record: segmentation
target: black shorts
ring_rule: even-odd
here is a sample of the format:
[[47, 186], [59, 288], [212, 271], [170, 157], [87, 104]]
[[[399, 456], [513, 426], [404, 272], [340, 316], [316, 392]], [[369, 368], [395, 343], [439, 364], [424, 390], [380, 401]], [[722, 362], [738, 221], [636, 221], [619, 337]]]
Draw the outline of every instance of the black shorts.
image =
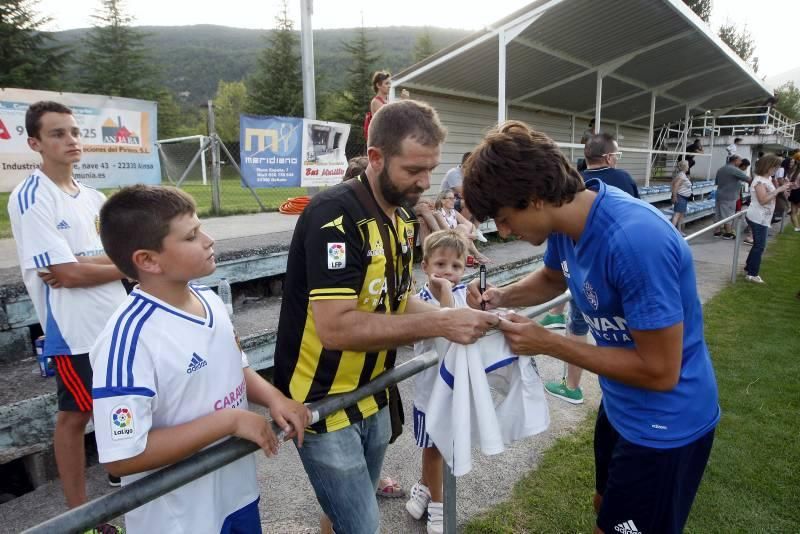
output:
[[58, 411], [83, 412], [92, 412], [92, 398], [91, 394], [92, 384], [92, 372], [88, 354], [54, 356], [53, 361], [56, 368]]
[[601, 403], [597, 419], [594, 439], [596, 479], [596, 490], [603, 498], [596, 525], [606, 534], [667, 533], [678, 533], [682, 532], [705, 469], [713, 443], [714, 435], [713, 429], [697, 440], [682, 447], [667, 449], [657, 449], [634, 444], [621, 437], [611, 425]]

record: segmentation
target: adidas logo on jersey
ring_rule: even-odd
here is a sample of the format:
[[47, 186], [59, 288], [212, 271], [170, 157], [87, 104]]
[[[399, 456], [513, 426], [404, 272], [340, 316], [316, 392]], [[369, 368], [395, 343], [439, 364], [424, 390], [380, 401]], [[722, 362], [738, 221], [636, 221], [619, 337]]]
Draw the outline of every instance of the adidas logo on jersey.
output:
[[632, 520], [627, 521], [615, 526], [614, 530], [622, 534], [642, 534], [640, 530], [639, 531]]
[[64, 220], [60, 220], [62, 221], [58, 223], [57, 228], [57, 229], [62, 230], [70, 229], [71, 228], [69, 224]]
[[194, 352], [186, 372], [189, 374], [193, 373], [206, 366], [208, 362]]

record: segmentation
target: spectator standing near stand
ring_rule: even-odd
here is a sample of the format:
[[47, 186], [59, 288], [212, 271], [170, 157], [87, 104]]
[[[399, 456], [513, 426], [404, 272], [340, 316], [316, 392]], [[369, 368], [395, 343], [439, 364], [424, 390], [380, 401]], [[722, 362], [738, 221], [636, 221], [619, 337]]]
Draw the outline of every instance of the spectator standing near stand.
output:
[[792, 183], [786, 183], [776, 188], [770, 177], [780, 168], [781, 158], [773, 154], [767, 154], [758, 160], [755, 165], [755, 174], [752, 184], [751, 203], [747, 210], [746, 217], [747, 222], [752, 231], [753, 243], [745, 264], [746, 280], [755, 283], [765, 283], [759, 275], [761, 260], [765, 247], [777, 197], [792, 187]]
[[743, 139], [736, 137], [731, 144], [726, 146], [726, 151], [728, 159], [733, 155], [738, 153], [737, 152], [740, 144], [742, 140]]
[[[741, 183], [750, 183], [749, 176], [738, 167], [741, 162], [741, 157], [735, 154], [728, 158], [726, 165], [720, 167], [716, 173], [715, 180], [717, 187], [715, 195], [715, 220], [720, 221], [735, 214], [736, 202], [739, 197]], [[736, 236], [730, 223], [726, 223], [723, 227], [717, 230], [714, 234], [715, 237], [721, 237], [724, 239], [735, 239]]]
[[480, 221], [493, 216], [501, 236], [515, 235], [536, 246], [548, 241], [543, 267], [519, 281], [501, 288], [490, 287], [481, 294], [475, 281], [468, 286], [468, 304], [474, 308], [485, 302], [486, 308], [534, 306], [549, 301], [570, 288], [574, 302], [591, 327], [597, 346], [577, 342], [544, 329], [534, 321], [510, 312], [499, 324], [514, 354], [547, 354], [599, 374], [603, 398], [595, 427], [596, 533], [637, 532], [682, 533], [707, 463], [720, 413], [714, 369], [703, 335], [703, 319], [690, 247], [657, 209], [595, 179], [584, 182], [550, 138], [513, 120], [488, 133], [465, 165], [464, 198]]
[[[98, 216], [105, 199], [103, 194], [76, 181], [73, 177], [73, 165], [81, 161], [82, 149], [79, 127], [70, 109], [58, 102], [42, 101], [30, 105], [25, 119], [29, 147], [42, 157], [42, 166], [13, 190], [9, 197], [8, 210], [24, 282], [45, 334], [44, 356], [52, 356], [55, 363], [58, 404], [54, 436], [55, 458], [67, 506], [73, 508], [86, 503], [85, 458], [85, 429], [92, 416], [92, 374], [88, 353], [108, 318], [125, 298], [126, 292], [120, 280], [125, 277], [106, 256], [99, 235]], [[116, 532], [118, 528], [105, 523], [97, 528], [108, 534]], [[119, 478], [110, 478], [111, 485], [119, 485]]]
[[681, 232], [682, 236], [686, 236], [681, 230], [681, 225], [687, 209], [688, 203], [692, 195], [692, 184], [687, 174], [690, 168], [689, 162], [685, 160], [678, 162], [675, 175], [672, 180], [671, 186], [673, 209], [672, 224]]
[[[700, 139], [695, 139], [691, 145], [686, 148], [686, 152], [694, 154], [697, 153], [703, 153], [704, 151]], [[695, 157], [687, 154], [685, 159], [688, 163], [688, 169], [685, 171], [687, 176], [690, 176], [691, 172], [691, 168], [696, 164]]]
[[[617, 166], [622, 154], [614, 137], [607, 133], [591, 134], [585, 141], [584, 154], [587, 167], [581, 174], [585, 181], [595, 178], [620, 189], [635, 198], [639, 198], [638, 188], [631, 175]], [[575, 305], [571, 301], [569, 320], [565, 325], [565, 304], [553, 308], [540, 323], [544, 328], [567, 328], [567, 336], [577, 341], [585, 342], [589, 329], [583, 316]], [[584, 401], [580, 383], [583, 369], [571, 364], [566, 364], [566, 369], [561, 381], [545, 383], [545, 391], [558, 398], [574, 404], [580, 404]]]
[[[438, 164], [445, 133], [432, 107], [409, 99], [382, 106], [370, 126], [367, 170], [357, 178], [332, 187], [316, 195], [297, 222], [290, 248], [275, 351], [275, 384], [286, 396], [303, 403], [318, 401], [331, 395], [353, 391], [394, 366], [397, 347], [438, 335], [462, 344], [472, 343], [500, 321], [493, 313], [467, 309], [439, 309], [411, 297], [415, 220], [410, 208], [430, 186], [431, 174]], [[298, 453], [326, 517], [321, 518], [321, 531], [354, 534], [373, 534], [381, 527], [375, 491], [388, 442], [403, 429], [399, 395], [387, 390], [378, 393], [311, 426]], [[390, 408], [399, 416], [390, 418]]]

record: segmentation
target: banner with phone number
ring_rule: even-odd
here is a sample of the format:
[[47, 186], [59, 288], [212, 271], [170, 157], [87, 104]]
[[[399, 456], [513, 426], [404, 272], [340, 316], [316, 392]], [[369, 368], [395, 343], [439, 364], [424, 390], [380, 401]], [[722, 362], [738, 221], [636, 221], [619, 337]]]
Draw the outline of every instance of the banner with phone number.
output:
[[161, 182], [160, 164], [155, 143], [157, 136], [157, 106], [154, 102], [114, 97], [17, 89], [1, 89], [0, 94], [0, 191], [9, 192], [41, 164], [40, 155], [28, 148], [25, 115], [30, 104], [43, 100], [56, 101], [71, 108], [81, 133], [83, 152], [81, 161], [74, 165], [74, 177], [83, 183], [95, 188], [110, 188], [138, 183], [157, 184]]

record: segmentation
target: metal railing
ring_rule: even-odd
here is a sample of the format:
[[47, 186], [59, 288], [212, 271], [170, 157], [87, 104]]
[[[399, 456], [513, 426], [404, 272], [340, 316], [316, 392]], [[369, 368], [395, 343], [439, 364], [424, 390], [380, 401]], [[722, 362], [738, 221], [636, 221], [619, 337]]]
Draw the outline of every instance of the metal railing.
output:
[[[233, 437], [174, 464], [164, 468], [123, 487], [119, 490], [79, 506], [26, 530], [22, 534], [67, 534], [78, 531], [83, 531], [93, 526], [110, 520], [164, 495], [221, 467], [259, 450], [256, 444], [240, 438]], [[437, 364], [438, 360], [436, 353], [431, 351], [390, 369], [358, 389], [348, 393], [328, 397], [318, 402], [309, 405], [313, 424], [333, 413], [415, 375], [424, 370]], [[444, 532], [448, 534], [456, 534], [456, 480], [445, 461], [444, 466], [443, 488]], [[735, 283], [741, 242], [741, 221], [746, 212], [742, 211], [688, 235], [685, 240], [689, 242], [706, 233], [733, 221], [737, 225], [731, 272], [731, 281]], [[568, 291], [545, 303], [523, 309], [519, 313], [530, 318], [540, 316], [556, 306], [571, 301], [571, 295]], [[272, 428], [279, 440], [283, 441], [285, 434], [273, 421]]]

